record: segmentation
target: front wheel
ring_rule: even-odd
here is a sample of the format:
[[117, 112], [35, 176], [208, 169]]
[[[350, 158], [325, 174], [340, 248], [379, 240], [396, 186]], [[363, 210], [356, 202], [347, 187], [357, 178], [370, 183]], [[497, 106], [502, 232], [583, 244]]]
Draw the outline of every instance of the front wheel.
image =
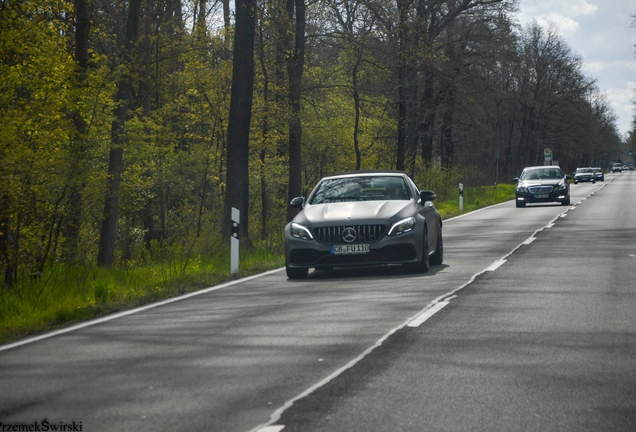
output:
[[428, 235], [426, 227], [423, 234], [423, 239], [422, 252], [421, 250], [422, 257], [420, 261], [416, 263], [410, 265], [412, 270], [417, 273], [427, 273], [430, 268], [430, 260], [428, 244]]
[[569, 195], [566, 200], [561, 202], [561, 204], [565, 206], [570, 205], [571, 202], [570, 197]]
[[526, 206], [526, 203], [521, 201], [516, 201], [516, 207], [518, 208], [522, 208]]
[[443, 262], [444, 251], [443, 246], [442, 228], [440, 225], [438, 233], [437, 244], [435, 252], [430, 256], [430, 265], [441, 265]]

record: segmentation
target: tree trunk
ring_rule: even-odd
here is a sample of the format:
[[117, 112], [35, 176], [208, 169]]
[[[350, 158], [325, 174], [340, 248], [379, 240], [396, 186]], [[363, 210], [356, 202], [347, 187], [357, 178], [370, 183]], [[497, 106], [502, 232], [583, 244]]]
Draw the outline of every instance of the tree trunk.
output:
[[[111, 128], [111, 137], [112, 141], [109, 156], [109, 163], [108, 167], [109, 179], [108, 191], [105, 202], [100, 237], [97, 261], [99, 266], [110, 268], [113, 266], [119, 205], [119, 191], [123, 166], [123, 148], [125, 141], [125, 132], [124, 128], [128, 112], [128, 108], [132, 101], [132, 78], [129, 72], [123, 75], [119, 82], [116, 97], [117, 107], [114, 112], [114, 118]], [[125, 32], [124, 54], [130, 68], [133, 63], [131, 58], [133, 48], [137, 40], [141, 9], [141, 0], [130, 0]]]
[[354, 130], [353, 134], [355, 155], [356, 155], [356, 170], [361, 170], [361, 153], [359, 143], [359, 134], [360, 112], [360, 98], [358, 84], [358, 69], [360, 65], [362, 57], [362, 49], [360, 48], [356, 54], [356, 63], [354, 66], [352, 73], [352, 80], [353, 94], [355, 109]]
[[254, 59], [255, 15], [256, 0], [237, 0], [232, 82], [228, 129], [227, 160], [227, 174], [224, 219], [222, 233], [225, 238], [229, 238], [231, 213], [232, 206], [240, 211], [240, 226], [239, 232], [240, 240], [246, 247], [251, 245], [248, 234], [249, 186], [249, 138], [255, 70]]
[[[302, 188], [302, 153], [301, 149], [302, 137], [302, 127], [300, 115], [301, 107], [301, 88], [304, 65], [305, 45], [305, 28], [306, 24], [304, 0], [287, 0], [287, 12], [290, 23], [294, 23], [294, 37], [293, 50], [288, 49], [286, 59], [289, 82], [288, 100], [291, 108], [290, 118], [288, 123], [289, 135], [289, 168], [288, 201], [301, 194]], [[288, 205], [287, 219], [291, 220], [297, 211]]]
[[407, 43], [408, 35], [407, 28], [408, 4], [403, 0], [397, 0], [398, 16], [399, 23], [398, 26], [399, 48], [398, 59], [398, 102], [397, 107], [398, 111], [397, 128], [396, 163], [397, 170], [405, 170], [407, 131], [407, 68], [406, 60], [407, 56]]
[[424, 114], [424, 119], [420, 126], [420, 135], [422, 138], [422, 158], [424, 162], [431, 162], [433, 158], [433, 145], [434, 137], [435, 113], [434, 78], [434, 73], [429, 67], [424, 71], [425, 79], [424, 91], [421, 106], [422, 111]]

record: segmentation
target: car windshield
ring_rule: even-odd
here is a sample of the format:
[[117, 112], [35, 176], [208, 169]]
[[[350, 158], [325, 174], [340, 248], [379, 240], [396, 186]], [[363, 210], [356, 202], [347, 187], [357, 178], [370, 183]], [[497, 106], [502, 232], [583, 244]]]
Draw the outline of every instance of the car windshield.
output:
[[575, 171], [578, 173], [592, 173], [596, 170], [592, 168], [579, 168]]
[[311, 199], [310, 204], [319, 204], [361, 201], [384, 200], [409, 200], [410, 196], [403, 177], [393, 176], [362, 176], [360, 177], [348, 177], [329, 179], [322, 181]]
[[521, 176], [521, 180], [530, 180], [553, 179], [562, 179], [563, 175], [560, 169], [556, 168], [539, 168], [537, 169], [527, 170], [523, 172]]

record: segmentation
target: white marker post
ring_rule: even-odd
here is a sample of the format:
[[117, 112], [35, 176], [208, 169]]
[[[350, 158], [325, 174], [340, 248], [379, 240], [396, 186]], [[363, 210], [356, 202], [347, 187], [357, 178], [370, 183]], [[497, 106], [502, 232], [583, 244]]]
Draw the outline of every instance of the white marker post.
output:
[[231, 273], [234, 274], [239, 271], [239, 234], [240, 212], [238, 209], [232, 207], [231, 212], [231, 264]]
[[463, 199], [464, 200], [463, 194], [464, 192], [464, 185], [461, 183], [459, 183], [459, 210], [460, 212], [463, 211], [464, 205]]

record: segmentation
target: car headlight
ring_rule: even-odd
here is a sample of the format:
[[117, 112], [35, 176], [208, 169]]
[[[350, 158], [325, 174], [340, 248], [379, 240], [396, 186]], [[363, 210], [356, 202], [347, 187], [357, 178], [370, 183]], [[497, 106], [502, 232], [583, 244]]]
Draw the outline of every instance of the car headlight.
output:
[[292, 223], [290, 230], [291, 235], [294, 237], [307, 240], [311, 240], [314, 238], [313, 237], [308, 228], [296, 223]]
[[522, 187], [520, 186], [516, 188], [517, 192], [523, 193], [527, 193], [528, 191], [526, 187]]
[[558, 186], [558, 191], [562, 191], [567, 189], [565, 188], [567, 188], [565, 183], [560, 183]]
[[389, 236], [402, 234], [410, 231], [414, 229], [416, 225], [416, 221], [414, 217], [409, 217], [393, 224], [388, 233]]

